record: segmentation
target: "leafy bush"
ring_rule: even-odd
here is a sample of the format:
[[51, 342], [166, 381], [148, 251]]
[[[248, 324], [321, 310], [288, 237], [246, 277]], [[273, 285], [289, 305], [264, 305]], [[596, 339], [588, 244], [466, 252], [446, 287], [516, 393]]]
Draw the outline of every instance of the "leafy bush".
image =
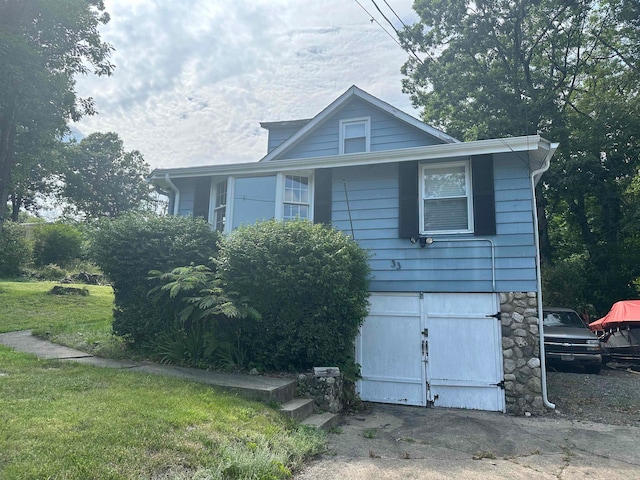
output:
[[211, 269], [204, 265], [180, 267], [166, 273], [155, 271], [150, 272], [152, 278], [156, 279], [163, 285], [153, 288], [150, 293], [155, 300], [165, 304], [170, 298], [177, 309], [174, 328], [159, 333], [151, 344], [152, 351], [164, 363], [184, 363], [194, 365], [242, 366], [244, 355], [237, 355], [229, 346], [229, 338], [235, 334], [234, 319], [245, 318], [259, 318], [259, 314], [247, 304], [246, 300], [238, 299], [236, 295], [227, 293], [223, 288], [222, 281]]
[[32, 249], [31, 243], [27, 240], [25, 229], [20, 225], [10, 221], [5, 221], [0, 234], [0, 275], [10, 277], [19, 276], [30, 261], [31, 261]]
[[354, 370], [353, 347], [358, 330], [367, 314], [368, 296], [368, 254], [353, 241], [335, 229], [302, 221], [275, 222], [267, 221], [239, 228], [226, 238], [218, 258], [218, 271], [227, 289], [236, 292], [261, 314], [261, 318], [239, 321], [245, 350], [257, 366], [269, 369], [306, 369], [314, 366], [335, 365]]
[[37, 267], [53, 264], [63, 267], [80, 258], [83, 239], [82, 234], [79, 230], [71, 225], [60, 223], [52, 223], [38, 226], [33, 230], [34, 240], [34, 262]]
[[115, 306], [113, 328], [115, 334], [130, 336], [134, 343], [140, 345], [152, 339], [157, 334], [173, 327], [178, 306], [170, 299], [155, 302], [147, 293], [158, 283], [149, 278], [149, 272], [155, 270], [167, 272], [177, 267], [193, 264], [204, 264], [217, 254], [219, 234], [212, 230], [208, 223], [198, 218], [174, 216], [159, 216], [148, 213], [130, 213], [113, 220], [102, 219], [92, 233], [90, 254], [96, 263], [111, 280], [115, 295]]

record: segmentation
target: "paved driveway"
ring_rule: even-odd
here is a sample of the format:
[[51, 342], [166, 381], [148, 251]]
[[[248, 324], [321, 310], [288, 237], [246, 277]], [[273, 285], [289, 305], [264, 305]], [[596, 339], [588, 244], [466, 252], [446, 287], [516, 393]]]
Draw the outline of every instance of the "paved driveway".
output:
[[364, 413], [346, 417], [340, 433], [329, 434], [329, 451], [309, 464], [295, 479], [302, 480], [341, 479], [347, 480], [404, 479], [550, 479], [640, 479], [640, 428], [581, 422], [561, 419], [553, 413], [543, 417], [514, 417], [497, 413], [447, 409], [431, 409], [390, 405], [371, 404]]

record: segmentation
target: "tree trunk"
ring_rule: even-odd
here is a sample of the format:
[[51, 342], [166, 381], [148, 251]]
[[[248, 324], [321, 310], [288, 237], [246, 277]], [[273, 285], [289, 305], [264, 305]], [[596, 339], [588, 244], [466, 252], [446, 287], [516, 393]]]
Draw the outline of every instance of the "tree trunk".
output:
[[12, 206], [11, 219], [14, 223], [19, 221], [19, 214], [21, 206], [23, 202], [23, 197], [13, 192], [11, 195], [11, 204]]
[[15, 120], [15, 102], [8, 105], [6, 111], [6, 115], [0, 116], [0, 233], [2, 231], [7, 211], [7, 204], [10, 192], [11, 178], [11, 174], [14, 164], [14, 145], [16, 129]]

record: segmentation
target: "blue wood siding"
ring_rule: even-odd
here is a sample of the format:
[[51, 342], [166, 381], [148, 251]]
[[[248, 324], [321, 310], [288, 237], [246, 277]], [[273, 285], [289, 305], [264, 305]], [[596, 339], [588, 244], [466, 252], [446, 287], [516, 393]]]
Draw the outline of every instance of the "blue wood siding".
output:
[[193, 215], [195, 192], [195, 179], [191, 178], [187, 178], [183, 179], [174, 179], [173, 182], [180, 192], [180, 195], [178, 209], [178, 215], [184, 216]]
[[[471, 235], [434, 236], [435, 242], [424, 248], [398, 237], [399, 193], [397, 164], [334, 169], [332, 223], [340, 230], [355, 237], [359, 244], [372, 253], [371, 263], [372, 273], [371, 291], [386, 292], [492, 292], [492, 274], [491, 243]], [[510, 153], [494, 157], [494, 178], [496, 194], [496, 209], [497, 235], [490, 237], [495, 246], [495, 291], [536, 291], [536, 271], [532, 216], [532, 202], [528, 170], [525, 163]], [[348, 210], [345, 193], [345, 184], [349, 202]]]
[[[375, 107], [359, 99], [353, 99], [332, 115], [308, 135], [302, 139], [291, 149], [283, 154], [279, 155], [276, 159], [305, 158], [338, 155], [339, 149], [339, 121], [351, 118], [371, 117], [371, 132], [370, 151], [381, 151], [423, 146], [443, 143], [434, 137], [403, 122]], [[270, 139], [268, 148], [272, 148], [271, 143]]]
[[271, 151], [279, 146], [283, 142], [291, 136], [298, 130], [302, 127], [274, 127], [269, 128], [268, 142], [268, 146], [267, 153], [271, 152]]

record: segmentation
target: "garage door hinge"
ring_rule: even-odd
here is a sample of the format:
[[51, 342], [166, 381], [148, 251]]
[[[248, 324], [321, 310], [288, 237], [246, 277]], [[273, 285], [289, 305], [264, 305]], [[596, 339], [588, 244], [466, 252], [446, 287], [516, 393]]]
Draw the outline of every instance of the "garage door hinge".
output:
[[496, 384], [493, 384], [498, 387], [499, 387], [504, 390], [505, 388], [505, 382], [506, 381], [502, 380]]
[[498, 320], [501, 320], [501, 313], [500, 311], [495, 314], [491, 315], [487, 315], [486, 317], [495, 318]]

